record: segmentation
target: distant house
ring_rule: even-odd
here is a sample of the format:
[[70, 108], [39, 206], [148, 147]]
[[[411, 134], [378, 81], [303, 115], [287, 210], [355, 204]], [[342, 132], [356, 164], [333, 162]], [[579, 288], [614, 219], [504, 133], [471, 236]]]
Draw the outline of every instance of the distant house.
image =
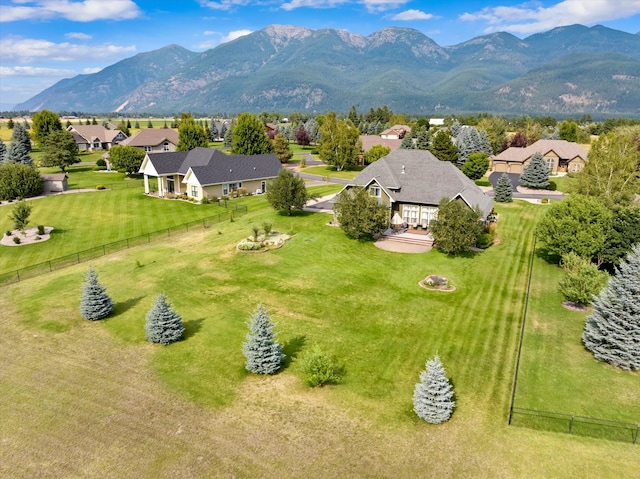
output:
[[68, 190], [68, 176], [64, 173], [60, 173], [56, 174], [42, 174], [43, 182], [43, 194], [60, 193]]
[[548, 165], [551, 174], [556, 174], [560, 172], [577, 172], [582, 171], [587, 160], [587, 152], [583, 147], [576, 143], [563, 140], [540, 140], [527, 147], [511, 147], [497, 155], [490, 156], [491, 164], [491, 168], [496, 172], [516, 173], [521, 174], [530, 161], [534, 153], [541, 153]]
[[399, 139], [384, 139], [377, 135], [360, 135], [359, 139], [362, 145], [362, 151], [366, 152], [370, 150], [372, 146], [376, 145], [380, 145], [389, 147], [393, 151], [399, 149], [403, 141]]
[[150, 128], [142, 130], [128, 138], [123, 140], [118, 144], [125, 146], [130, 146], [140, 148], [149, 153], [162, 152], [171, 152], [176, 151], [176, 147], [178, 142], [178, 134], [175, 130], [168, 128]]
[[[147, 153], [139, 170], [144, 176], [145, 193], [165, 197], [180, 194], [184, 194], [197, 200], [229, 196], [235, 191], [245, 191], [249, 193], [266, 193], [268, 180], [275, 178], [282, 167], [280, 162], [274, 154], [256, 155], [227, 155], [219, 150], [206, 148], [196, 148], [189, 151], [158, 153]], [[156, 178], [156, 184], [151, 183], [150, 178]]]
[[389, 220], [396, 213], [409, 225], [426, 229], [433, 220], [437, 218], [438, 206], [443, 197], [463, 202], [469, 208], [479, 208], [485, 221], [492, 211], [494, 203], [479, 187], [450, 162], [440, 161], [427, 150], [398, 149], [368, 166], [356, 176], [352, 182], [345, 189], [361, 186], [367, 188], [371, 196], [375, 197], [389, 208]]
[[444, 126], [445, 122], [445, 119], [443, 118], [431, 118], [429, 121], [429, 125], [432, 126], [441, 127], [439, 126]]
[[99, 150], [108, 150], [115, 145], [128, 138], [121, 130], [110, 130], [101, 125], [70, 125], [67, 129], [73, 136], [78, 147], [78, 149], [90, 151]]
[[395, 125], [383, 131], [380, 135], [381, 138], [386, 139], [391, 139], [400, 140], [404, 138], [405, 134], [411, 132], [411, 128], [406, 125]]

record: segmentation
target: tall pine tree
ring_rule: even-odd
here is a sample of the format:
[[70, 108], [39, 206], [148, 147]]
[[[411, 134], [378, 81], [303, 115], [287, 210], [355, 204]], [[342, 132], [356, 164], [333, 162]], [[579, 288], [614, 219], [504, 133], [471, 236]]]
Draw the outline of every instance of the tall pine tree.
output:
[[441, 130], [433, 135], [430, 146], [429, 151], [441, 161], [448, 161], [456, 163], [458, 158], [458, 150], [452, 140], [450, 135], [445, 130]]
[[11, 141], [4, 160], [7, 161], [22, 163], [32, 167], [33, 163], [30, 154], [32, 147], [29, 135], [24, 127], [20, 124], [16, 123], [13, 129]]
[[420, 382], [415, 385], [413, 403], [414, 401], [414, 412], [422, 419], [433, 424], [438, 424], [448, 421], [452, 415], [455, 404], [453, 397], [454, 393], [438, 355], [436, 355], [433, 360], [426, 361], [426, 369], [420, 375]]
[[276, 334], [273, 330], [273, 325], [270, 319], [268, 312], [264, 310], [263, 306], [259, 305], [257, 310], [252, 316], [249, 327], [250, 331], [246, 337], [247, 341], [243, 345], [243, 353], [246, 358], [245, 369], [256, 374], [275, 374], [280, 368], [285, 356], [282, 352], [282, 346], [275, 340]]
[[146, 323], [145, 327], [147, 340], [154, 343], [159, 343], [165, 345], [178, 341], [182, 336], [185, 329], [183, 325], [181, 316], [176, 313], [168, 302], [165, 294], [160, 294], [149, 312], [146, 317]]
[[86, 273], [80, 303], [80, 313], [83, 318], [93, 321], [103, 319], [111, 313], [113, 309], [113, 302], [106, 292], [106, 288], [99, 283], [96, 271], [90, 266]]
[[582, 337], [583, 342], [587, 349], [593, 353], [595, 358], [626, 370], [640, 370], [640, 244], [636, 244], [616, 270], [615, 276], [611, 277], [605, 289], [593, 301], [593, 311], [587, 318]]
[[496, 184], [495, 192], [494, 198], [496, 202], [511, 202], [513, 197], [513, 190], [511, 181], [507, 173], [503, 173]]
[[519, 182], [524, 186], [535, 188], [546, 189], [549, 185], [549, 167], [544, 159], [542, 154], [538, 152], [533, 154], [529, 163], [524, 169]]

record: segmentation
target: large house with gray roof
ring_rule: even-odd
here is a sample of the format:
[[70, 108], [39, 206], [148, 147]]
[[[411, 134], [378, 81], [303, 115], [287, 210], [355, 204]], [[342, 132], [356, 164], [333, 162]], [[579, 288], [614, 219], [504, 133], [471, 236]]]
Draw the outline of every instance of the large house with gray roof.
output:
[[522, 174], [526, 166], [530, 163], [532, 156], [536, 153], [541, 153], [548, 165], [550, 174], [555, 175], [559, 173], [570, 172], [581, 172], [587, 160], [587, 152], [582, 146], [576, 143], [563, 140], [539, 140], [527, 147], [510, 147], [499, 154], [490, 156], [491, 166], [492, 170], [496, 172], [501, 172]]
[[165, 197], [181, 195], [200, 201], [204, 198], [214, 199], [231, 195], [235, 192], [243, 191], [247, 193], [266, 193], [267, 181], [276, 177], [281, 168], [281, 163], [274, 154], [254, 155], [227, 155], [219, 150], [206, 148], [196, 148], [189, 151], [150, 153], [146, 154], [139, 171], [144, 177], [145, 193]]
[[377, 198], [382, 203], [388, 206], [390, 220], [396, 212], [410, 226], [426, 229], [437, 216], [439, 203], [444, 198], [461, 201], [470, 208], [479, 208], [485, 221], [492, 211], [494, 203], [479, 187], [450, 162], [439, 160], [427, 150], [399, 149], [369, 165], [356, 176], [351, 184], [347, 185], [346, 189], [361, 186], [367, 188], [370, 195]]

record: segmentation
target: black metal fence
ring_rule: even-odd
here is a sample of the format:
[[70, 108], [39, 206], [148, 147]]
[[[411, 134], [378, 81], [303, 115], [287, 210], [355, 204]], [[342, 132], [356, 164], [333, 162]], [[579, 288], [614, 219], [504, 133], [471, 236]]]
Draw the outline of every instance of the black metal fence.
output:
[[595, 418], [577, 415], [525, 408], [515, 406], [518, 376], [522, 350], [524, 342], [524, 336], [533, 270], [536, 245], [536, 237], [534, 236], [533, 244], [529, 267], [529, 272], [518, 348], [517, 353], [509, 412], [508, 424], [536, 429], [594, 437], [604, 439], [639, 444], [640, 424], [629, 423], [599, 418]]
[[596, 418], [532, 409], [514, 407], [511, 413], [510, 424], [530, 428], [599, 438], [609, 440], [638, 444], [640, 433], [640, 424], [628, 423]]
[[0, 273], [0, 287], [4, 286], [80, 263], [136, 246], [149, 243], [154, 240], [169, 238], [180, 233], [191, 231], [201, 228], [207, 228], [214, 224], [218, 224], [231, 218], [244, 215], [248, 211], [246, 205], [238, 205], [232, 202], [225, 202], [225, 207], [228, 207], [228, 211], [190, 222], [136, 236], [105, 244], [33, 265], [4, 273]]

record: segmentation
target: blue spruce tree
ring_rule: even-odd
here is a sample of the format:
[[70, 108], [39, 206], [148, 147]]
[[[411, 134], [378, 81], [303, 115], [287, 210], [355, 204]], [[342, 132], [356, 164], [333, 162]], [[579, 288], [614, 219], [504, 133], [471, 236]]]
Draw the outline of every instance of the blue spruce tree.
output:
[[637, 244], [616, 269], [616, 274], [610, 278], [607, 286], [593, 301], [593, 311], [587, 318], [582, 336], [583, 343], [587, 349], [593, 353], [595, 358], [626, 370], [640, 370], [640, 244]]
[[426, 361], [426, 369], [420, 375], [420, 382], [415, 385], [414, 394], [414, 412], [422, 419], [430, 423], [435, 424], [443, 423], [450, 419], [455, 405], [453, 398], [454, 393], [438, 355], [436, 355], [433, 360]]
[[113, 302], [106, 292], [106, 288], [98, 282], [96, 271], [91, 267], [89, 267], [85, 276], [85, 282], [83, 286], [82, 294], [80, 304], [80, 313], [83, 318], [91, 321], [104, 319], [113, 311]]
[[549, 167], [544, 159], [542, 154], [536, 151], [532, 156], [529, 164], [524, 169], [519, 182], [524, 186], [542, 189], [549, 187]]
[[159, 294], [153, 306], [146, 316], [146, 323], [145, 327], [147, 340], [151, 342], [166, 345], [177, 341], [182, 338], [185, 329], [183, 325], [181, 316], [176, 313], [168, 302], [165, 294]]
[[513, 197], [513, 190], [511, 181], [509, 177], [506, 173], [503, 173], [496, 184], [495, 192], [494, 198], [496, 202], [511, 202]]
[[243, 353], [246, 358], [245, 369], [256, 374], [275, 374], [280, 368], [285, 356], [282, 352], [282, 347], [275, 339], [276, 335], [273, 330], [273, 325], [271, 322], [268, 312], [263, 309], [262, 305], [259, 305], [257, 311], [252, 316], [249, 327], [250, 331], [246, 337], [247, 341], [243, 345]]

